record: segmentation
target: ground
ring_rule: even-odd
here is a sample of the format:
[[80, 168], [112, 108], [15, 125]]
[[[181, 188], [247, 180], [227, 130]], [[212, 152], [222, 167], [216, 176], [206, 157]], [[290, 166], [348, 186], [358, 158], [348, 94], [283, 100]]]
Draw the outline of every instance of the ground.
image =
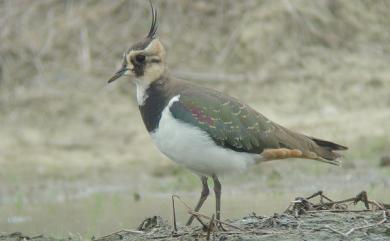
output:
[[[286, 240], [290, 241], [307, 240], [390, 240], [390, 224], [388, 218], [390, 218], [390, 204], [384, 204], [368, 199], [366, 192], [362, 192], [352, 198], [338, 201], [331, 200], [320, 191], [307, 198], [297, 197], [281, 215], [276, 213], [271, 216], [260, 216], [255, 213], [237, 220], [225, 220], [217, 223], [214, 218], [200, 213], [194, 212], [188, 206], [188, 213], [196, 215], [204, 227], [195, 225], [189, 226], [179, 226], [174, 218], [172, 223], [159, 216], [154, 216], [146, 219], [134, 230], [125, 229], [99, 237], [92, 236], [91, 241], [110, 241], [131, 240], [135, 241], [152, 240], [179, 240], [183, 241], [202, 240], [221, 240], [228, 241], [239, 240], [244, 241], [254, 240], [259, 241]], [[83, 237], [73, 236], [61, 239], [39, 235], [30, 238], [19, 232], [8, 234], [0, 234], [0, 240], [11, 241], [27, 240], [40, 241], [52, 240], [54, 241], [67, 240], [82, 241]], [[180, 197], [176, 197], [175, 205], [180, 204], [187, 206]], [[356, 209], [357, 203], [362, 203], [363, 209]], [[313, 202], [314, 198], [320, 197], [318, 201]]]

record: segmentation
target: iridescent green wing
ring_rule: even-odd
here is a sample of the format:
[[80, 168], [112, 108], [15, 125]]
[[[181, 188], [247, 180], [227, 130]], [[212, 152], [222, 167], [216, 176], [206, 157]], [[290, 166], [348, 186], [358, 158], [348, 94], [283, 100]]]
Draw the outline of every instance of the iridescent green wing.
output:
[[173, 117], [188, 124], [195, 126], [206, 132], [213, 140], [217, 145], [237, 151], [241, 152], [256, 153], [260, 153], [266, 148], [274, 148], [279, 146], [278, 140], [273, 135], [276, 126], [270, 121], [262, 115], [246, 105], [242, 104], [235, 99], [223, 95], [217, 92], [198, 93], [187, 93], [181, 94], [179, 101], [173, 103], [170, 109]]

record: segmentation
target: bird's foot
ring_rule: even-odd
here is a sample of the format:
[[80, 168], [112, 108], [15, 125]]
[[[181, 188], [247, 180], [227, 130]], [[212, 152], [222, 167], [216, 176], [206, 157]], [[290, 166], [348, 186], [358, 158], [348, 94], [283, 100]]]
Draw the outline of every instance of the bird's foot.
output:
[[200, 218], [193, 215], [189, 218], [189, 219], [186, 224], [187, 228], [189, 225], [190, 227], [192, 223], [195, 218], [202, 226], [202, 229], [205, 230], [209, 229], [208, 228], [208, 224], [207, 226]]
[[219, 231], [228, 231], [223, 225], [221, 222], [216, 222], [215, 228]]
[[204, 232], [219, 231], [224, 231], [222, 232], [228, 231], [223, 225], [220, 221], [216, 220], [211, 220], [209, 224], [206, 226], [207, 225], [203, 225], [203, 230]]

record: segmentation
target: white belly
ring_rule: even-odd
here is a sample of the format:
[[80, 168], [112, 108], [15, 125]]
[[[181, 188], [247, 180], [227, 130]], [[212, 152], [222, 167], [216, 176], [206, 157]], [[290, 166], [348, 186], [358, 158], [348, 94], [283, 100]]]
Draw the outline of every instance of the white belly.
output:
[[174, 118], [170, 113], [169, 108], [173, 102], [178, 101], [181, 96], [174, 96], [163, 111], [158, 127], [155, 132], [151, 133], [152, 138], [159, 150], [171, 159], [181, 165], [199, 174], [209, 176], [213, 174], [217, 175], [232, 172], [243, 171], [250, 165], [254, 164], [256, 159], [259, 159], [261, 156], [257, 154], [242, 153], [223, 148], [217, 146], [211, 138], [202, 130], [180, 121]]

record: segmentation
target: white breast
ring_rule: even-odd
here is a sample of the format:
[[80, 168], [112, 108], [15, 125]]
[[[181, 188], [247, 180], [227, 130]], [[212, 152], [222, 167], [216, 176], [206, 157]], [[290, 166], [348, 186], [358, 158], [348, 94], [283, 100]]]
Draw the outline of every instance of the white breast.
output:
[[163, 111], [158, 128], [150, 135], [161, 152], [177, 163], [199, 174], [205, 175], [220, 174], [245, 170], [248, 166], [254, 164], [256, 159], [260, 159], [261, 155], [237, 152], [217, 146], [207, 133], [196, 127], [190, 125], [174, 118], [169, 109], [174, 102], [179, 100], [180, 95], [172, 98], [167, 106]]

